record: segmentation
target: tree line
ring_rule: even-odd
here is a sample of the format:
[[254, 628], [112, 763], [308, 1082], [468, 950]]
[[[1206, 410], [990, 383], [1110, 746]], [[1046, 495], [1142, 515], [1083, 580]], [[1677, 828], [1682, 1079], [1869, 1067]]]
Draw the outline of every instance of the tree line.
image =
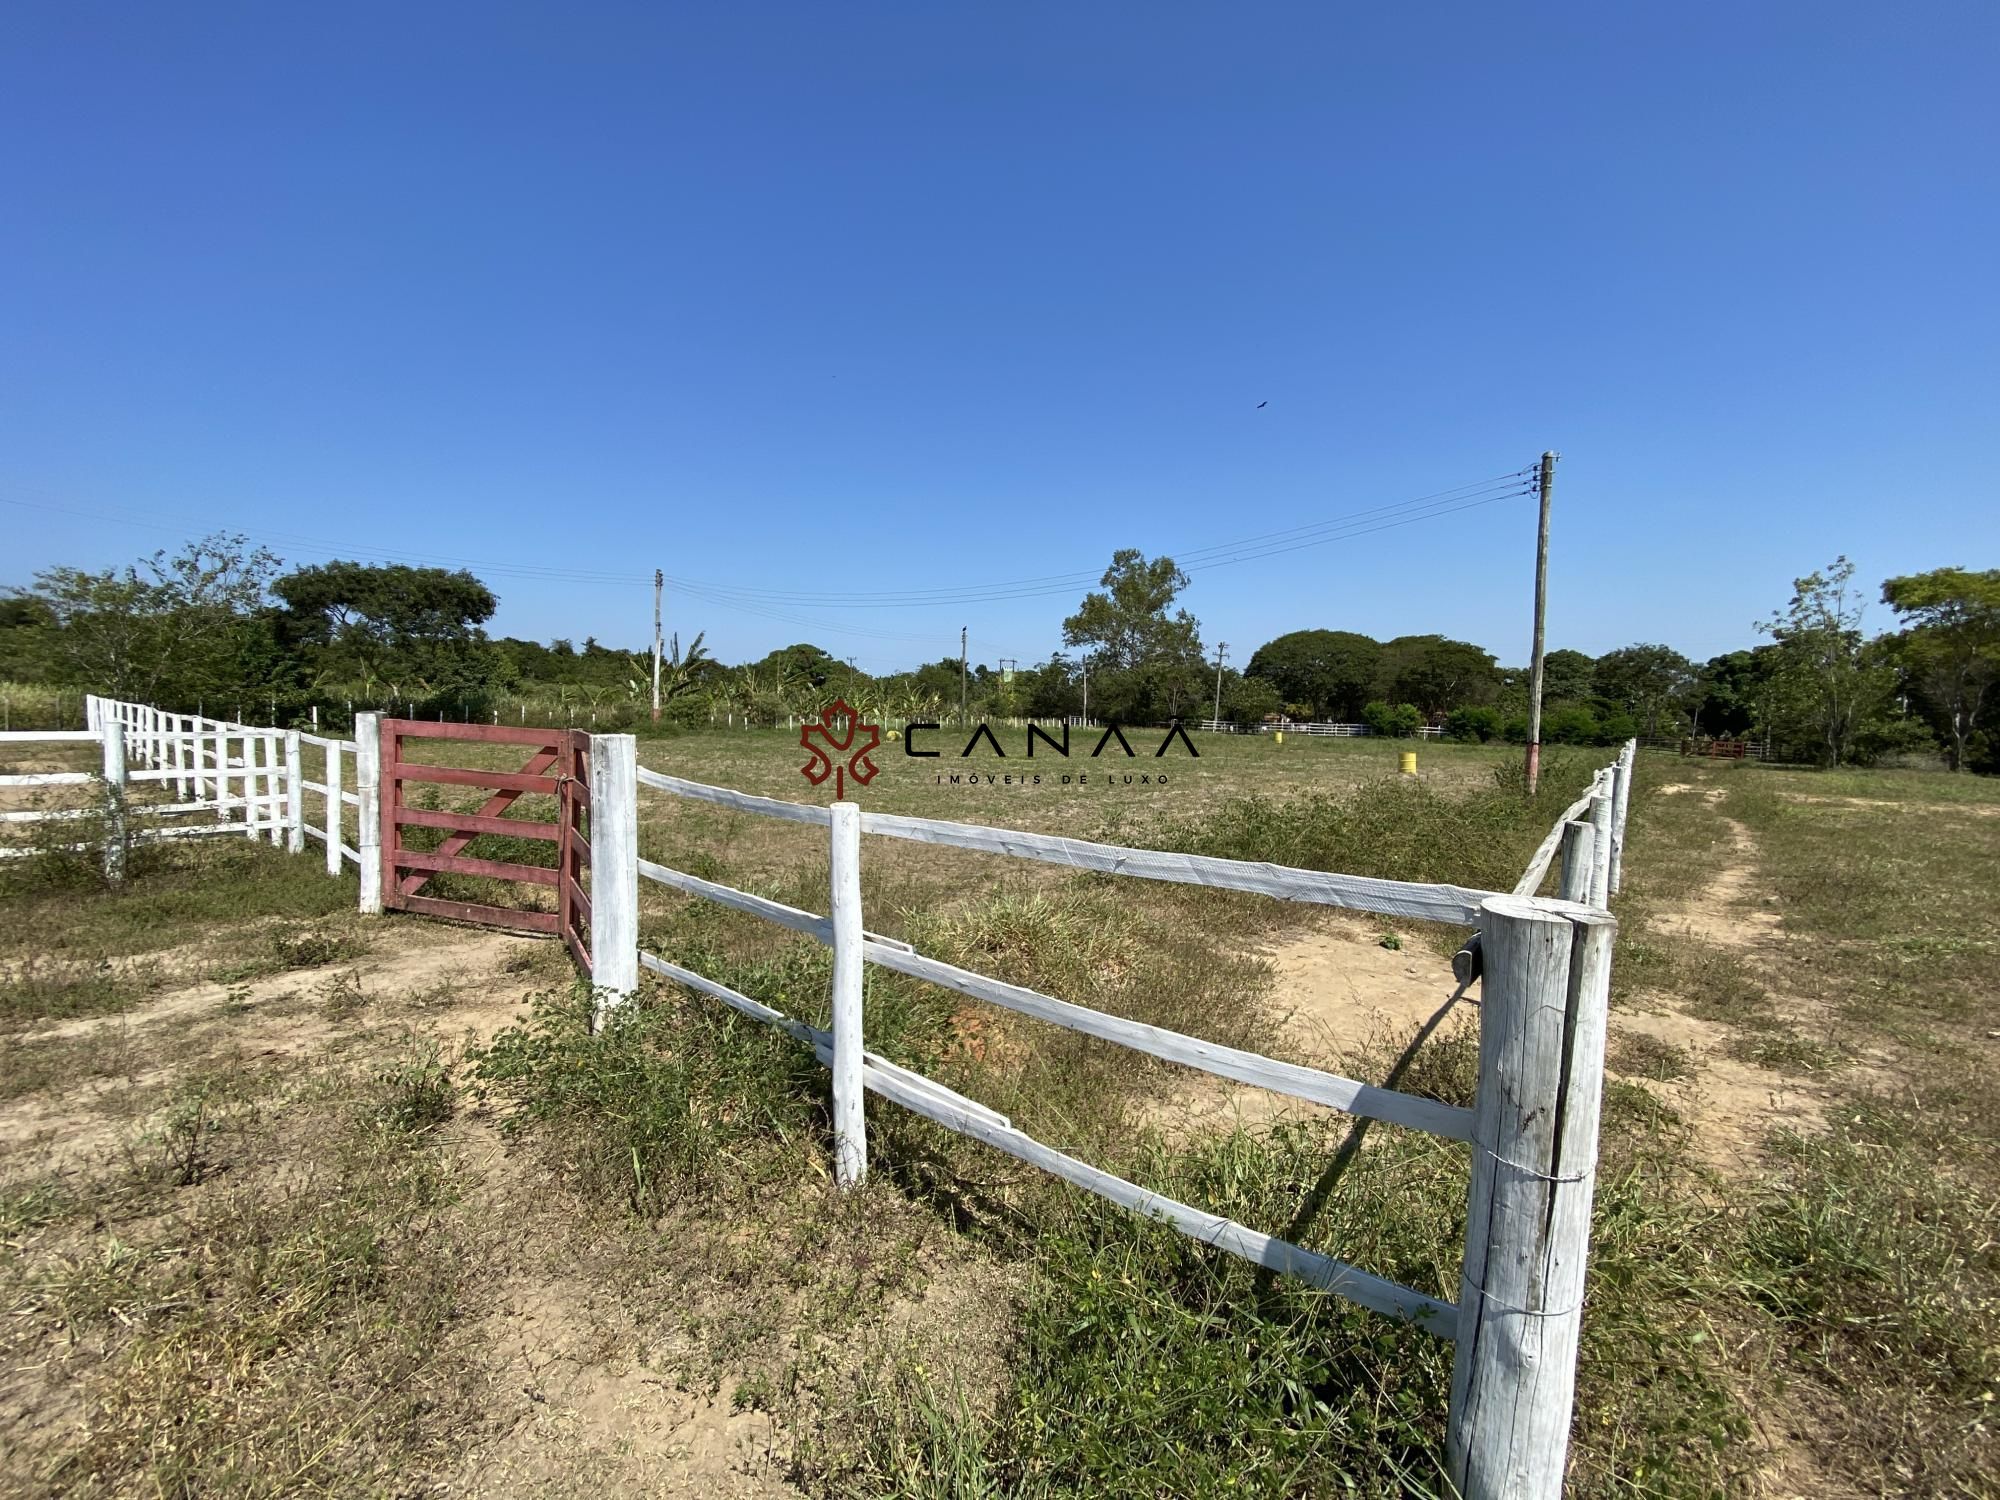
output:
[[[539, 642], [487, 635], [499, 599], [467, 570], [341, 561], [293, 567], [238, 535], [218, 534], [115, 570], [49, 569], [0, 598], [0, 681], [65, 687], [215, 714], [254, 704], [278, 723], [298, 722], [315, 706], [338, 722], [346, 704], [477, 720], [517, 697], [613, 724], [643, 723], [651, 692], [651, 655], [590, 640]], [[1172, 559], [1125, 548], [1062, 624], [1063, 648], [1039, 664], [1004, 670], [947, 657], [898, 673], [870, 675], [819, 646], [801, 642], [735, 666], [714, 660], [699, 635], [666, 651], [661, 684], [667, 724], [768, 723], [814, 712], [834, 695], [887, 720], [977, 717], [1081, 717], [1141, 724], [1219, 716], [1242, 727], [1280, 719], [1364, 722], [1381, 734], [1410, 734], [1429, 724], [1466, 741], [1526, 738], [1529, 675], [1475, 644], [1429, 633], [1380, 640], [1346, 629], [1302, 628], [1261, 644], [1242, 665], [1217, 667], [1195, 617], [1179, 604], [1189, 579]], [[1870, 637], [1852, 564], [1843, 558], [1794, 582], [1790, 600], [1755, 626], [1762, 642], [1697, 663], [1665, 644], [1634, 644], [1597, 657], [1563, 648], [1545, 655], [1543, 740], [1553, 743], [1608, 743], [1640, 736], [1766, 737], [1787, 757], [1835, 765], [1930, 753], [1954, 769], [2000, 769], [2000, 570], [1941, 569], [1886, 580], [1879, 591], [1898, 628]]]

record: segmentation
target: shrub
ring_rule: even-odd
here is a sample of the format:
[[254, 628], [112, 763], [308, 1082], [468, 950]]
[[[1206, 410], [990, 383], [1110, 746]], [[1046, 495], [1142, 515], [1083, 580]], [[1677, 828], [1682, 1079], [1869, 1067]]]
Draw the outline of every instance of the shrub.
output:
[[1362, 712], [1362, 719], [1373, 734], [1392, 737], [1409, 737], [1415, 734], [1423, 722], [1422, 714], [1414, 705], [1405, 703], [1393, 705], [1380, 701], [1367, 703]]
[[1579, 745], [1592, 745], [1600, 742], [1602, 732], [1596, 716], [1586, 707], [1578, 705], [1566, 705], [1545, 713], [1543, 723], [1543, 743]]
[[1496, 738], [1501, 732], [1502, 725], [1499, 713], [1490, 707], [1468, 706], [1453, 710], [1447, 718], [1445, 726], [1446, 737], [1456, 741], [1474, 741], [1484, 743]]

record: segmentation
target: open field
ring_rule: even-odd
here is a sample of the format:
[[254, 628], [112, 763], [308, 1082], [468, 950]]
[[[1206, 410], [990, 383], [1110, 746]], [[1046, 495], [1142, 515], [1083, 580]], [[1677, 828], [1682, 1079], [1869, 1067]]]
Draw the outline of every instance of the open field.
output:
[[[594, 1041], [556, 945], [408, 919], [355, 918], [353, 881], [267, 847], [235, 841], [145, 852], [122, 893], [0, 870], [0, 1393], [0, 1487], [41, 1494], [1319, 1495], [1437, 1493], [1449, 1346], [1145, 1225], [896, 1110], [870, 1116], [876, 1171], [856, 1198], [831, 1191], [824, 1074], [790, 1041], [662, 987]], [[2000, 941], [2000, 786], [1931, 774], [1798, 772], [1642, 755], [1622, 897], [1605, 1145], [1574, 1447], [1573, 1487], [1586, 1495], [1986, 1495], [2000, 1485], [1991, 1425], [2000, 1329], [1993, 958]], [[1091, 877], [878, 839], [863, 862], [869, 927], [1091, 1006], [1467, 1103], [1477, 1006], [1463, 1001], [1414, 1054], [1404, 1045], [1447, 999], [1453, 933], [1288, 909], [1256, 897]], [[1455, 1288], [1466, 1170], [1463, 1146], [1326, 1117], [871, 971], [870, 1041], [1094, 1162], [1432, 1292]], [[1505, 885], [1599, 753], [1560, 754], [1534, 807], [1500, 784], [1517, 752], [1424, 744], [1417, 784], [1395, 776], [1392, 743], [1198, 739], [1203, 753], [1115, 762], [1168, 786], [937, 786], [954, 769], [1008, 775], [1026, 759], [959, 761], [944, 731], [933, 762], [885, 746], [869, 807], [1408, 878]], [[826, 958], [817, 946], [648, 886], [641, 908], [645, 945], [814, 1022], [825, 1020]], [[642, 792], [642, 854], [823, 911], [824, 836]], [[756, 732], [641, 741], [641, 761], [676, 775], [807, 801], [795, 736]]]

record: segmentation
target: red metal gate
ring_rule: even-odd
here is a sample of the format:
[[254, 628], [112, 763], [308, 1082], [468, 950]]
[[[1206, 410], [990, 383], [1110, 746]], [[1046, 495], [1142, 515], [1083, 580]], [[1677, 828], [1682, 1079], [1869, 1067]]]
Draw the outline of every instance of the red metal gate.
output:
[[[386, 719], [381, 722], [381, 841], [383, 906], [394, 909], [509, 929], [552, 934], [562, 938], [586, 973], [590, 973], [590, 908], [582, 877], [588, 861], [588, 771], [590, 736], [582, 731]], [[554, 888], [556, 911], [525, 910], [426, 896], [423, 889], [440, 871]], [[413, 763], [403, 759], [404, 742], [418, 739], [529, 746], [530, 756], [517, 772]], [[480, 834], [549, 841], [555, 845], [555, 867], [467, 856], [464, 852]], [[404, 788], [412, 783], [492, 788], [485, 803], [472, 813], [411, 807]], [[552, 823], [504, 816], [524, 796], [539, 794], [555, 798], [558, 814]], [[433, 850], [412, 850], [403, 844], [402, 829], [412, 826], [445, 830], [447, 837]]]

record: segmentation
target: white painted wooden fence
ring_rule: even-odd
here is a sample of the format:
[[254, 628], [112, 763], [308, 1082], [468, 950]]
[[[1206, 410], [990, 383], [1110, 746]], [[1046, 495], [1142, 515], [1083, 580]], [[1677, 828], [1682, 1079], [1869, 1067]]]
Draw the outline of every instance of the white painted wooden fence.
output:
[[[596, 736], [592, 751], [643, 788], [744, 813], [828, 828], [832, 916], [822, 916], [637, 857], [621, 866], [637, 810], [593, 806], [593, 829], [616, 822], [603, 850], [593, 836], [592, 896], [634, 911], [641, 878], [810, 936], [833, 949], [832, 1030], [822, 1031], [652, 952], [637, 954], [644, 968], [797, 1037], [831, 1070], [837, 1180], [859, 1183], [867, 1171], [863, 1094], [867, 1091], [1231, 1254], [1330, 1290], [1377, 1312], [1416, 1323], [1456, 1343], [1447, 1453], [1453, 1482], [1469, 1500], [1551, 1500], [1560, 1494], [1572, 1404], [1592, 1197], [1614, 921], [1606, 911], [1624, 831], [1635, 747], [1629, 744], [1559, 819], [1511, 895], [1437, 883], [1410, 883], [1195, 855], [1127, 848], [1055, 836], [762, 797], [639, 768], [631, 736]], [[1457, 963], [1462, 985], [1482, 981], [1480, 1079], [1470, 1111], [1133, 1021], [958, 967], [864, 929], [859, 870], [862, 835], [917, 841], [1115, 875], [1209, 886], [1398, 917], [1476, 926]], [[1472, 1144], [1467, 1241], [1457, 1301], [1447, 1301], [1131, 1183], [1035, 1139], [989, 1108], [868, 1051], [861, 1030], [862, 971], [870, 964], [1223, 1078]], [[1565, 854], [1562, 895], [1538, 895], [1559, 849]], [[630, 994], [621, 984], [600, 995], [611, 1006]]]
[[[344, 859], [361, 870], [364, 911], [371, 888], [378, 889], [368, 856], [378, 840], [377, 779], [373, 772], [372, 735], [356, 742], [168, 712], [140, 704], [91, 695], [85, 703], [88, 728], [80, 731], [19, 731], [0, 734], [0, 743], [92, 742], [101, 746], [101, 770], [0, 776], [0, 786], [96, 786], [95, 806], [0, 812], [0, 824], [103, 818], [103, 855], [108, 875], [122, 876], [125, 847], [132, 841], [239, 835], [303, 853], [308, 836], [325, 846], [327, 873], [339, 876]], [[308, 743], [323, 751], [325, 780], [306, 779], [302, 749]], [[343, 838], [341, 809], [356, 808], [361, 846], [349, 846]], [[159, 787], [165, 798], [144, 801], [135, 790], [150, 784]], [[357, 762], [354, 790], [346, 789], [346, 758]], [[307, 821], [307, 798], [318, 798], [319, 823]], [[0, 857], [22, 857], [35, 851], [17, 846], [0, 849]], [[199, 814], [212, 814], [212, 820], [190, 821]]]
[[[827, 808], [747, 794], [639, 768], [632, 735], [593, 737], [590, 869], [593, 955], [602, 1007], [630, 998], [642, 967], [797, 1037], [831, 1070], [837, 1180], [851, 1186], [866, 1176], [865, 1091], [1218, 1248], [1456, 1342], [1446, 1455], [1452, 1481], [1467, 1500], [1554, 1500], [1561, 1493], [1587, 1262], [1614, 922], [1606, 907], [1618, 883], [1637, 744], [1628, 744], [1557, 821], [1510, 895], [1448, 884], [1399, 882], [866, 811], [844, 801]], [[1410, 919], [1469, 925], [1476, 931], [1454, 960], [1462, 994], [1475, 978], [1482, 983], [1479, 1081], [1470, 1111], [1133, 1021], [933, 959], [864, 927], [860, 878], [862, 835], [922, 842], [1120, 876], [1200, 885]], [[1138, 1186], [1031, 1137], [992, 1109], [866, 1050], [861, 995], [869, 964], [1203, 1072], [1472, 1145], [1467, 1237], [1457, 1300], [1451, 1302]], [[376, 716], [358, 715], [354, 742], [261, 729], [94, 698], [86, 737], [103, 745], [104, 772], [4, 779], [15, 784], [78, 785], [101, 779], [121, 868], [126, 786], [138, 780], [170, 781], [184, 801], [144, 810], [168, 815], [212, 810], [218, 827], [157, 829], [159, 836], [233, 831], [302, 849], [306, 835], [322, 839], [330, 874], [351, 858], [361, 870], [363, 912], [381, 911]], [[832, 1030], [822, 1031], [637, 945], [637, 886], [642, 878], [807, 935], [833, 949]], [[820, 916], [638, 857], [636, 831], [640, 787], [745, 813], [828, 828], [832, 916]], [[301, 744], [326, 752], [326, 780], [310, 783], [301, 776]], [[342, 842], [341, 807], [358, 810], [358, 846]], [[303, 796], [321, 798], [323, 825], [305, 824]], [[1561, 853], [1560, 895], [1537, 894]], [[355, 756], [357, 788], [346, 791], [343, 764]]]

